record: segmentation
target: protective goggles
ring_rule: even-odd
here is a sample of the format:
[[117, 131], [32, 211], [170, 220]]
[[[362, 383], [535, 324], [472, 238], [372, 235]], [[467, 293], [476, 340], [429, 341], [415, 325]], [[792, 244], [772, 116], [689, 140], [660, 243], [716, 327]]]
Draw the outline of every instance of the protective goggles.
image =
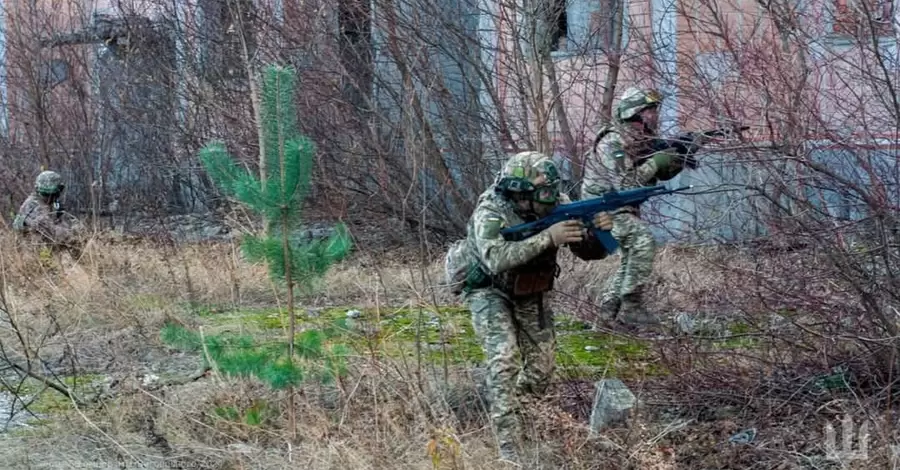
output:
[[560, 195], [559, 184], [554, 184], [552, 185], [543, 185], [535, 187], [532, 196], [533, 201], [544, 204], [555, 204], [559, 201]]

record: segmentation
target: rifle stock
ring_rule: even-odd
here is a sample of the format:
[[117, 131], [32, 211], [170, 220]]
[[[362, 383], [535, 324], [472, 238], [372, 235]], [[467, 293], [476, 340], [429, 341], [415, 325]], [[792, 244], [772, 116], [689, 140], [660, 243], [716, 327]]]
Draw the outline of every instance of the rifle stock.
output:
[[600, 212], [611, 212], [622, 207], [630, 205], [638, 205], [653, 197], [677, 192], [692, 187], [687, 186], [676, 189], [668, 189], [663, 185], [652, 186], [620, 191], [612, 191], [598, 197], [574, 202], [558, 206], [545, 217], [536, 221], [521, 224], [501, 230], [502, 235], [506, 241], [519, 241], [527, 239], [537, 234], [555, 224], [567, 220], [580, 220], [586, 227], [590, 227], [592, 233], [603, 246], [610, 255], [618, 249], [618, 244], [609, 231], [604, 231], [593, 227], [593, 217]]

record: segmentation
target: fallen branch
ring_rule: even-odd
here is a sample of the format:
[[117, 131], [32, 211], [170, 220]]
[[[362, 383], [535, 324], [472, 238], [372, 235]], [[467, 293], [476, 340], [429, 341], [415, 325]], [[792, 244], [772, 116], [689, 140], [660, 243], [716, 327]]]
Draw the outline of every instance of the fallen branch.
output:
[[131, 390], [111, 394], [112, 386], [108, 392], [99, 394], [90, 401], [91, 402], [113, 398], [127, 396], [141, 392], [156, 391], [168, 387], [185, 385], [199, 380], [206, 376], [211, 369], [211, 367], [207, 365], [190, 375], [185, 377], [178, 377], [163, 381], [143, 387], [138, 386]]
[[86, 405], [86, 403], [76, 397], [72, 391], [67, 387], [56, 383], [51, 379], [28, 369], [24, 368], [18, 364], [10, 363], [10, 366], [14, 369], [27, 376], [39, 381], [48, 387], [68, 398], [80, 406]]
[[77, 406], [82, 407], [90, 405], [99, 401], [111, 398], [129, 395], [142, 391], [153, 391], [173, 386], [180, 386], [197, 381], [206, 376], [211, 369], [209, 366], [204, 366], [194, 373], [185, 377], [178, 377], [156, 383], [146, 387], [140, 387], [127, 393], [99, 393], [89, 399], [78, 398], [69, 388], [54, 382], [52, 379], [35, 372], [27, 369], [17, 364], [10, 364], [10, 367], [29, 377], [37, 380], [53, 390], [73, 401]]

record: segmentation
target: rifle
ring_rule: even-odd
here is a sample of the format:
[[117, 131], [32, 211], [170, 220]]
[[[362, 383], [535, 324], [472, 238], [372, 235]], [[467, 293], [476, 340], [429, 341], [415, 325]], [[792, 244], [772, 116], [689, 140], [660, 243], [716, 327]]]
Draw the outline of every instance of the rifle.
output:
[[707, 139], [715, 137], [728, 137], [732, 134], [739, 134], [744, 131], [749, 130], [750, 126], [743, 126], [733, 125], [735, 126], [728, 127], [724, 126], [708, 130], [687, 132], [679, 135], [678, 140], [688, 140], [692, 141], [699, 137], [702, 139]]
[[686, 132], [679, 135], [673, 139], [657, 139], [654, 144], [655, 150], [660, 150], [669, 147], [675, 147], [680, 154], [691, 155], [697, 151], [707, 140], [717, 137], [727, 137], [735, 133], [739, 134], [743, 131], [748, 130], [750, 126], [735, 126], [733, 127], [721, 127], [707, 130]]
[[680, 155], [684, 158], [684, 162], [688, 168], [696, 168], [697, 163], [693, 156], [702, 146], [705, 142], [712, 138], [719, 137], [727, 137], [734, 133], [739, 133], [749, 129], [749, 126], [735, 126], [731, 127], [722, 127], [700, 131], [692, 131], [683, 133], [672, 139], [660, 138], [654, 139], [650, 144], [648, 153], [637, 159], [636, 163], [639, 163], [651, 157], [653, 153], [672, 148]]
[[624, 206], [640, 204], [652, 197], [673, 193], [693, 187], [689, 186], [676, 189], [667, 189], [664, 184], [619, 191], [611, 191], [596, 198], [583, 200], [557, 206], [546, 216], [536, 221], [520, 224], [500, 231], [506, 241], [520, 241], [531, 237], [559, 222], [578, 218], [587, 227], [591, 227], [592, 232], [610, 254], [616, 251], [618, 244], [610, 232], [597, 229], [593, 227], [593, 217], [600, 212], [611, 212]]

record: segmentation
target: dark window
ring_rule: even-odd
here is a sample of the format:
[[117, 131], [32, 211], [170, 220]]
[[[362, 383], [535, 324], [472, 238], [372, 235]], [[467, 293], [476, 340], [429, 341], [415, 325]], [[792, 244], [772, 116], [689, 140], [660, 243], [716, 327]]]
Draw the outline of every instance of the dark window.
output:
[[551, 51], [565, 51], [567, 46], [566, 42], [568, 38], [568, 21], [565, 0], [549, 0], [552, 2], [550, 18], [551, 36]]
[[48, 62], [44, 62], [40, 69], [40, 74], [39, 78], [42, 88], [49, 90], [55, 87], [66, 80], [69, 76], [69, 65], [64, 59], [53, 59]]

